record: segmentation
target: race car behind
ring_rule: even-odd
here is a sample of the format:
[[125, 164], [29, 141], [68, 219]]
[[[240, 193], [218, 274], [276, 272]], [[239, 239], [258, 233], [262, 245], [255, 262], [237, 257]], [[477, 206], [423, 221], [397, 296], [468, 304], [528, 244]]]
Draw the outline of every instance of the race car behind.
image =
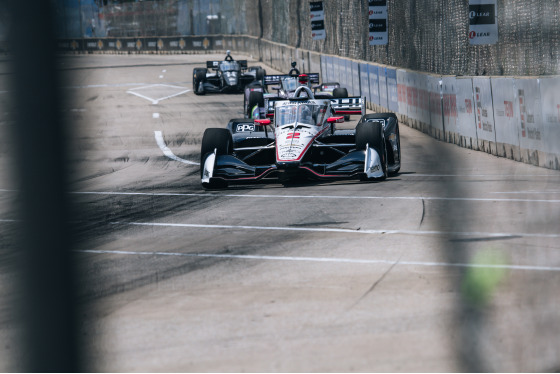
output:
[[235, 93], [242, 92], [247, 85], [255, 81], [263, 81], [266, 71], [258, 66], [248, 67], [247, 60], [234, 60], [231, 56], [228, 50], [226, 57], [223, 61], [206, 61], [206, 68], [193, 68], [193, 92], [198, 95], [203, 95], [207, 93], [223, 93], [221, 92]]

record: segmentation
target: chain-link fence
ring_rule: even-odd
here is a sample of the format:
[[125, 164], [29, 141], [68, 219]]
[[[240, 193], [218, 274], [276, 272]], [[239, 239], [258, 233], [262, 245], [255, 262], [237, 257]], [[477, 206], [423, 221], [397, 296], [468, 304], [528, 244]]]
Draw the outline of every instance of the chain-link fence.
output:
[[388, 1], [388, 45], [370, 46], [368, 40], [368, 0], [343, 1], [339, 0], [324, 0], [326, 39], [312, 40], [308, 0], [168, 0], [119, 3], [89, 0], [66, 0], [56, 8], [65, 21], [60, 28], [61, 37], [119, 37], [236, 34], [249, 35], [307, 50], [330, 54], [420, 71], [449, 75], [560, 75], [560, 0], [497, 0], [499, 41], [492, 45], [471, 45], [468, 38], [469, 26], [469, 3], [465, 0], [410, 0]]

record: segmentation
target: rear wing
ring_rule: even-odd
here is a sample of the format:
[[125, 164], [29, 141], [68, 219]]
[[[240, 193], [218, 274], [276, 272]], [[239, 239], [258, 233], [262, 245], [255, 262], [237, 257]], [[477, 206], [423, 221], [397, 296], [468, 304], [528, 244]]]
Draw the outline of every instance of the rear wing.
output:
[[[335, 115], [358, 115], [362, 116], [366, 114], [365, 99], [361, 97], [357, 96], [356, 97], [338, 98], [330, 98], [331, 103], [331, 107], [333, 110]], [[266, 100], [266, 117], [270, 118], [274, 117], [275, 103], [277, 101], [286, 101], [286, 99], [280, 98], [271, 98]]]
[[[291, 78], [295, 76], [294, 75], [290, 75], [284, 74], [286, 75], [265, 75], [264, 80], [265, 85], [279, 85], [283, 79], [287, 78]], [[319, 84], [320, 80], [319, 75], [319, 73], [308, 73], [310, 74], [305, 74], [309, 77], [309, 81], [314, 84]]]
[[[206, 63], [207, 69], [212, 69], [217, 70], [219, 66], [220, 63], [224, 61], [207, 61]], [[244, 69], [246, 69], [248, 65], [247, 60], [235, 60], [233, 61], [239, 63], [241, 68]]]
[[366, 115], [365, 99], [361, 97], [357, 96], [358, 97], [336, 98], [330, 98], [331, 106], [334, 110], [334, 114], [343, 115]]

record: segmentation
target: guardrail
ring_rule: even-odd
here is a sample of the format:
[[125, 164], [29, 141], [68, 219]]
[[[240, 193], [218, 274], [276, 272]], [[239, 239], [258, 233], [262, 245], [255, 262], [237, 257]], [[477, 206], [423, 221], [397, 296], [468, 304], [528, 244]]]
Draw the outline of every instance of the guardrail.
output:
[[279, 70], [288, 70], [292, 61], [297, 61], [302, 72], [321, 72], [323, 82], [338, 82], [346, 88], [351, 95], [365, 96], [369, 108], [378, 111], [390, 111], [397, 114], [401, 122], [420, 130], [438, 139], [479, 151], [546, 168], [560, 170], [560, 76], [526, 77], [468, 77], [435, 75], [308, 51], [254, 37], [241, 35], [211, 35], [207, 36], [194, 36], [127, 38], [73, 39], [59, 40], [58, 47], [61, 52], [88, 53], [200, 53], [230, 50], [245, 53]]

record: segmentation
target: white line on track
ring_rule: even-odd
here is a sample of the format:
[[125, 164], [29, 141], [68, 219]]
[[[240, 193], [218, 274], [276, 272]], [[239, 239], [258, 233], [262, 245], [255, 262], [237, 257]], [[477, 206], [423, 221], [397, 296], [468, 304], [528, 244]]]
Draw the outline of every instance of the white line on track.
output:
[[148, 226], [153, 227], [196, 228], [221, 229], [264, 231], [287, 231], [310, 232], [340, 233], [368, 235], [367, 234], [381, 235], [387, 235], [391, 234], [396, 235], [444, 235], [492, 238], [500, 238], [525, 237], [532, 238], [536, 237], [541, 238], [560, 238], [560, 234], [532, 233], [523, 233], [519, 232], [509, 233], [477, 232], [434, 231], [408, 230], [402, 230], [380, 229], [376, 230], [362, 229], [325, 228], [299, 227], [276, 227], [272, 226], [268, 227], [264, 226], [226, 225], [191, 224], [171, 223], [139, 222], [118, 222], [110, 222], [110, 224], [115, 225]]
[[154, 105], [157, 105], [159, 102], [159, 100], [155, 100], [151, 98], [136, 92], [132, 91], [127, 91], [127, 93], [132, 94], [141, 98], [145, 99], [149, 101]]
[[155, 135], [155, 138], [158, 145], [164, 154], [166, 156], [171, 159], [187, 164], [192, 165], [199, 165], [199, 163], [187, 160], [182, 159], [173, 154], [173, 153], [166, 145], [161, 131], [154, 131]]
[[[174, 196], [197, 197], [225, 197], [248, 198], [286, 199], [325, 199], [342, 200], [346, 199], [359, 200], [422, 200], [447, 201], [500, 202], [520, 202], [543, 203], [560, 203], [560, 200], [532, 199], [519, 199], [487, 198], [435, 197], [413, 196], [351, 196], [329, 195], [277, 195], [237, 194], [198, 193], [152, 193], [100, 191], [80, 191], [71, 193], [76, 194], [106, 195], [155, 196]], [[0, 190], [5, 192], [8, 190]]]
[[191, 257], [254, 260], [285, 261], [313, 262], [334, 263], [366, 264], [381, 264], [417, 266], [438, 267], [488, 268], [518, 270], [549, 271], [560, 271], [560, 267], [547, 267], [541, 266], [497, 264], [474, 264], [456, 263], [434, 262], [408, 261], [374, 260], [341, 258], [303, 257], [275, 256], [243, 255], [208, 254], [202, 253], [153, 252], [116, 251], [102, 250], [76, 250], [76, 252], [84, 253], [107, 254], [137, 255], [160, 256]]

